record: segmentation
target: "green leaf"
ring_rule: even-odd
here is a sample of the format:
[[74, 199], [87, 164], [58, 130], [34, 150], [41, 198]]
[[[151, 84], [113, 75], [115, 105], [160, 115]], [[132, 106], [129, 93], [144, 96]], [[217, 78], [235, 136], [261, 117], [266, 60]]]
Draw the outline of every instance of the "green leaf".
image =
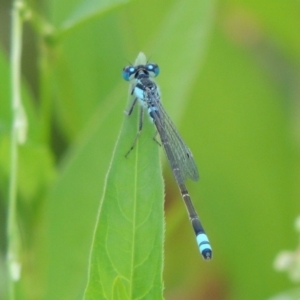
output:
[[61, 30], [60, 34], [64, 34], [69, 31], [81, 25], [86, 22], [96, 18], [100, 15], [121, 4], [126, 4], [130, 0], [106, 0], [102, 1], [94, 0], [86, 0], [88, 1], [83, 1], [78, 4], [74, 9], [71, 9], [71, 12], [64, 22], [63, 22], [61, 26]]
[[[190, 93], [203, 60], [207, 45], [209, 41], [208, 36], [211, 31], [213, 22], [215, 6], [215, 1], [208, 0], [198, 1], [193, 0], [185, 2], [179, 1], [174, 2], [173, 6], [169, 8], [168, 14], [165, 19], [157, 36], [155, 42], [151, 44], [151, 49], [149, 53], [156, 52], [155, 59], [163, 71], [160, 77], [160, 84], [163, 88], [163, 102], [171, 101], [172, 105], [168, 110], [169, 114], [175, 119], [175, 111], [177, 115], [182, 115], [184, 107], [188, 106], [187, 98]], [[175, 101], [177, 105], [173, 105]]]
[[[162, 299], [163, 284], [162, 279], [164, 221], [163, 220], [163, 182], [159, 158], [159, 148], [152, 138], [155, 132], [154, 127], [146, 118], [142, 134], [137, 141], [134, 148], [125, 159], [125, 155], [135, 138], [139, 122], [138, 115], [139, 110], [135, 107], [135, 111], [131, 117], [125, 116], [122, 128], [114, 151], [113, 156], [106, 180], [106, 184], [102, 200], [92, 247], [90, 262], [89, 279], [84, 299]], [[147, 63], [140, 53], [136, 64]], [[130, 102], [133, 100], [131, 95]]]

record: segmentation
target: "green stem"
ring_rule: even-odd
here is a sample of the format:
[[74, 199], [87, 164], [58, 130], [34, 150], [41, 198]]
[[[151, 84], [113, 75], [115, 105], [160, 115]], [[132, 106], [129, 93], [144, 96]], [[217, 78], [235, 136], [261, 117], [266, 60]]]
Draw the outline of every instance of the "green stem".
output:
[[12, 17], [11, 48], [11, 91], [12, 117], [11, 140], [10, 176], [8, 202], [7, 241], [8, 245], [7, 260], [10, 289], [10, 299], [14, 300], [14, 282], [18, 281], [20, 277], [21, 267], [20, 253], [21, 245], [20, 235], [17, 223], [17, 180], [18, 158], [18, 144], [24, 143], [26, 139], [27, 123], [26, 116], [21, 101], [21, 90], [20, 86], [21, 68], [22, 31], [22, 23], [21, 14], [25, 5], [22, 0], [15, 0], [13, 4]]

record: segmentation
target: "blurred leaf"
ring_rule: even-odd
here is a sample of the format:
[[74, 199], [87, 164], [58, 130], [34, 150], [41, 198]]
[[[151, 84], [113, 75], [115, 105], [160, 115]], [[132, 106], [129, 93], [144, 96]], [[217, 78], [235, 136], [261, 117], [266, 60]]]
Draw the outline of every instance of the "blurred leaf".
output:
[[68, 31], [71, 30], [85, 22], [97, 17], [113, 8], [114, 8], [122, 4], [128, 3], [131, 0], [104, 0], [100, 1], [94, 0], [86, 0], [78, 4], [63, 23], [60, 29], [61, 30], [60, 34], [64, 34]]
[[161, 25], [162, 30], [158, 31], [156, 37], [150, 45], [149, 53], [156, 52], [155, 59], [159, 64], [162, 71], [159, 79], [163, 92], [163, 100], [166, 104], [167, 109], [173, 119], [181, 117], [186, 106], [188, 106], [187, 97], [190, 93], [204, 58], [214, 18], [215, 2], [210, 0], [198, 1], [194, 0], [185, 2], [181, 1], [175, 1], [169, 9], [168, 13]]
[[31, 143], [26, 143], [24, 146], [20, 147], [20, 155], [19, 170], [18, 174], [20, 185], [20, 191], [24, 200], [28, 202], [33, 201], [31, 200], [36, 199], [49, 188], [50, 184], [55, 178], [54, 163], [53, 157], [51, 152], [45, 146]]
[[[52, 153], [44, 146], [40, 144], [35, 144], [31, 142], [26, 142], [25, 144], [19, 147], [18, 179], [19, 191], [22, 201], [26, 201], [28, 205], [32, 205], [31, 201], [39, 199], [41, 195], [49, 186], [55, 177], [54, 164]], [[10, 148], [10, 140], [8, 135], [1, 137], [0, 144], [0, 162], [1, 170], [5, 174], [1, 174], [5, 183], [7, 184], [8, 176], [10, 170], [9, 166]]]
[[[120, 68], [122, 68], [122, 59], [114, 49], [119, 49], [121, 46], [119, 38], [120, 34], [116, 25], [115, 17], [111, 15], [111, 18], [95, 20], [87, 24], [86, 28], [80, 28], [62, 42], [56, 54], [55, 83], [56, 100], [55, 105], [56, 115], [60, 130], [67, 136], [69, 140], [73, 140], [77, 135], [88, 123], [101, 104], [111, 106], [104, 103], [110, 96], [109, 95], [115, 89], [116, 83], [120, 83]], [[109, 28], [109, 34], [114, 36], [114, 39], [107, 39], [107, 28]]]

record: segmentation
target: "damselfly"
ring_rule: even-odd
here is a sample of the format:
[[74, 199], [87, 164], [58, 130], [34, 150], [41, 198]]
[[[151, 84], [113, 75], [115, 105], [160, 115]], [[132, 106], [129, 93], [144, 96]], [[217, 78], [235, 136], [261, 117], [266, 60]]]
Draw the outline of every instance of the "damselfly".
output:
[[189, 178], [195, 181], [199, 179], [198, 169], [194, 159], [192, 153], [182, 139], [170, 118], [161, 104], [159, 91], [157, 86], [153, 79], [159, 74], [159, 69], [158, 64], [150, 63], [140, 65], [124, 67], [122, 75], [124, 79], [131, 82], [132, 86], [131, 94], [135, 96], [127, 114], [130, 116], [138, 100], [141, 105], [141, 112], [138, 132], [132, 146], [126, 154], [126, 157], [134, 147], [143, 126], [143, 119], [144, 109], [147, 109], [149, 116], [155, 125], [169, 162], [174, 176], [177, 183], [188, 212], [191, 223], [195, 233], [199, 249], [204, 259], [208, 260], [212, 258], [212, 249], [199, 217], [193, 205], [191, 198], [185, 185], [185, 181]]

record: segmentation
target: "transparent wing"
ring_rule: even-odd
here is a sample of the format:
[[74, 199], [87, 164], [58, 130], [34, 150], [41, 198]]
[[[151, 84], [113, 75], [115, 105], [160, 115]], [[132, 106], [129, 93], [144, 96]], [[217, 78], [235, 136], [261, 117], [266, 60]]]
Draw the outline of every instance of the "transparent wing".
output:
[[[191, 151], [184, 142], [181, 137], [174, 124], [166, 112], [161, 103], [159, 99], [155, 99], [151, 98], [155, 105], [158, 109], [158, 113], [153, 114], [155, 123], [160, 136], [169, 159], [174, 159], [180, 171], [184, 181], [189, 178], [195, 181], [199, 180], [199, 175], [197, 166], [194, 159]], [[164, 139], [168, 144], [167, 148], [163, 141]], [[172, 166], [172, 162], [170, 161], [170, 162]]]

